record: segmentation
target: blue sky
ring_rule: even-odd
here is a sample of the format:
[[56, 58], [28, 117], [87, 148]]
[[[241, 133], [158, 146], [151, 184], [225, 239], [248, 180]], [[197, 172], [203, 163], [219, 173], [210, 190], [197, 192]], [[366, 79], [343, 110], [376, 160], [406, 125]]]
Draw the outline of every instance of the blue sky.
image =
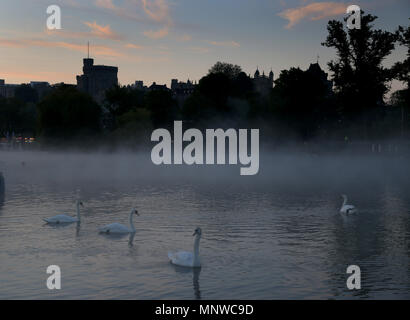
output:
[[[11, 83], [41, 81], [75, 83], [75, 75], [81, 74], [82, 58], [86, 56], [86, 42], [91, 42], [91, 55], [97, 64], [115, 65], [119, 67], [119, 81], [123, 84], [133, 83], [137, 79], [149, 84], [153, 82], [169, 84], [172, 78], [199, 80], [216, 61], [225, 61], [241, 65], [245, 72], [253, 74], [257, 66], [268, 73], [272, 67], [276, 78], [280, 70], [295, 66], [306, 68], [320, 56], [319, 62], [325, 68], [328, 61], [334, 57], [334, 50], [320, 46], [326, 36], [326, 24], [329, 19], [342, 19], [346, 6], [353, 3], [339, 1], [274, 0], [0, 0], [0, 77]], [[399, 24], [408, 25], [410, 4], [409, 0], [373, 1], [355, 1], [364, 10], [378, 16], [377, 27], [394, 31]], [[62, 30], [49, 31], [46, 27], [46, 8], [52, 4], [60, 5], [62, 12]], [[404, 49], [397, 51], [387, 59], [386, 66], [405, 57]]]

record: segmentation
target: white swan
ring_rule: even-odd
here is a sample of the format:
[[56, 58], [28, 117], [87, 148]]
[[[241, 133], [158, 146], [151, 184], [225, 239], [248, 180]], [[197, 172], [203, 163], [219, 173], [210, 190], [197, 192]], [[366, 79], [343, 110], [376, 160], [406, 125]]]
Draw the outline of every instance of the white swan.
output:
[[168, 256], [172, 264], [173, 264], [184, 267], [201, 267], [201, 264], [199, 254], [199, 246], [202, 233], [202, 232], [201, 228], [197, 228], [193, 234], [193, 236], [197, 236], [195, 237], [194, 246], [194, 252], [188, 252], [182, 251], [174, 253], [170, 252], [169, 251]]
[[137, 210], [133, 208], [130, 213], [129, 216], [129, 221], [130, 227], [117, 223], [113, 223], [99, 228], [99, 232], [101, 233], [112, 234], [117, 234], [132, 233], [136, 232], [136, 230], [133, 224], [133, 215], [135, 214], [139, 216], [139, 214]]
[[47, 218], [43, 219], [46, 223], [51, 224], [57, 224], [72, 223], [76, 222], [79, 223], [81, 222], [80, 215], [80, 206], [83, 206], [83, 203], [79, 200], [76, 201], [77, 212], [77, 216], [75, 217], [69, 216], [64, 214], [55, 216], [50, 218]]
[[347, 197], [346, 195], [342, 195], [342, 196], [344, 200], [342, 206], [340, 210], [340, 213], [348, 215], [349, 214], [353, 214], [357, 212], [357, 209], [352, 205], [348, 205], [347, 202]]

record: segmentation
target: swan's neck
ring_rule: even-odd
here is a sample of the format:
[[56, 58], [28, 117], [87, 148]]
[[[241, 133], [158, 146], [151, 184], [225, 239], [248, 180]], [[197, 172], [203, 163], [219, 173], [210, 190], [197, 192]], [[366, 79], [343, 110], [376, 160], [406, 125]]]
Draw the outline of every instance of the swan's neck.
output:
[[343, 202], [342, 207], [346, 205], [347, 203], [347, 197], [344, 197], [344, 201]]
[[133, 218], [134, 212], [132, 211], [129, 216], [129, 221], [131, 230], [134, 231], [135, 231], [135, 228], [133, 222]]
[[80, 205], [78, 201], [77, 203], [77, 218], [79, 222], [80, 220]]
[[200, 265], [199, 252], [199, 248], [201, 236], [199, 235], [197, 235], [195, 239], [194, 246], [194, 266], [198, 266]]

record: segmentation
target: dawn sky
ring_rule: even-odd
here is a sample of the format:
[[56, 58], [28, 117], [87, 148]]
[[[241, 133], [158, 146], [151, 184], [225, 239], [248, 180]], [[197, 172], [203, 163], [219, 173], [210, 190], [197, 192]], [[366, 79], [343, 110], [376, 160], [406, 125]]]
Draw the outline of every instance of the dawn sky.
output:
[[[224, 61], [239, 64], [245, 72], [253, 74], [257, 66], [268, 73], [272, 67], [276, 79], [280, 70], [295, 66], [306, 68], [320, 56], [320, 64], [325, 68], [328, 61], [335, 57], [333, 50], [320, 46], [326, 36], [326, 26], [329, 19], [342, 19], [347, 6], [352, 3], [340, 1], [278, 0], [97, 0], [0, 0], [0, 79], [5, 79], [7, 84], [37, 81], [76, 83], [76, 75], [82, 73], [82, 59], [87, 55], [87, 40], [91, 43], [90, 55], [94, 58], [96, 64], [114, 65], [119, 67], [119, 80], [121, 84], [129, 84], [142, 79], [146, 84], [157, 83], [170, 85], [171, 78], [199, 80], [216, 61]], [[363, 10], [379, 16], [375, 26], [392, 31], [399, 25], [408, 25], [410, 4], [409, 0], [398, 0], [388, 1], [355, 1]], [[60, 5], [62, 12], [62, 30], [46, 30], [46, 8], [53, 4]], [[397, 50], [387, 61], [386, 66], [405, 57], [405, 50]]]

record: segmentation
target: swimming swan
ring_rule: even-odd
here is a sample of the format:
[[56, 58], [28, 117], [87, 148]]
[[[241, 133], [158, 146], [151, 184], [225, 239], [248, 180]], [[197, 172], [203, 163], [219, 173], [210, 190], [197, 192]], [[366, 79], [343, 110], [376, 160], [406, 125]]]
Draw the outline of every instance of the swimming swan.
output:
[[193, 234], [193, 236], [197, 236], [195, 237], [194, 248], [194, 253], [182, 251], [174, 253], [170, 252], [169, 251], [168, 256], [172, 264], [173, 264], [184, 267], [201, 267], [201, 264], [199, 254], [199, 246], [202, 232], [201, 228], [197, 228]]
[[124, 225], [117, 223], [110, 224], [99, 228], [99, 233], [113, 234], [136, 233], [136, 230], [133, 224], [133, 215], [135, 214], [139, 216], [139, 214], [137, 210], [133, 208], [130, 213], [129, 216], [129, 220], [130, 228]]
[[346, 195], [342, 195], [342, 196], [344, 200], [342, 206], [340, 210], [340, 213], [348, 215], [349, 214], [353, 214], [357, 212], [356, 207], [352, 205], [348, 205], [347, 202], [347, 197]]
[[80, 215], [80, 206], [83, 206], [83, 203], [79, 200], [76, 201], [77, 213], [77, 217], [74, 217], [62, 214], [63, 215], [57, 215], [53, 217], [49, 218], [43, 219], [46, 223], [51, 224], [57, 224], [72, 223], [76, 222], [79, 223], [81, 222]]

